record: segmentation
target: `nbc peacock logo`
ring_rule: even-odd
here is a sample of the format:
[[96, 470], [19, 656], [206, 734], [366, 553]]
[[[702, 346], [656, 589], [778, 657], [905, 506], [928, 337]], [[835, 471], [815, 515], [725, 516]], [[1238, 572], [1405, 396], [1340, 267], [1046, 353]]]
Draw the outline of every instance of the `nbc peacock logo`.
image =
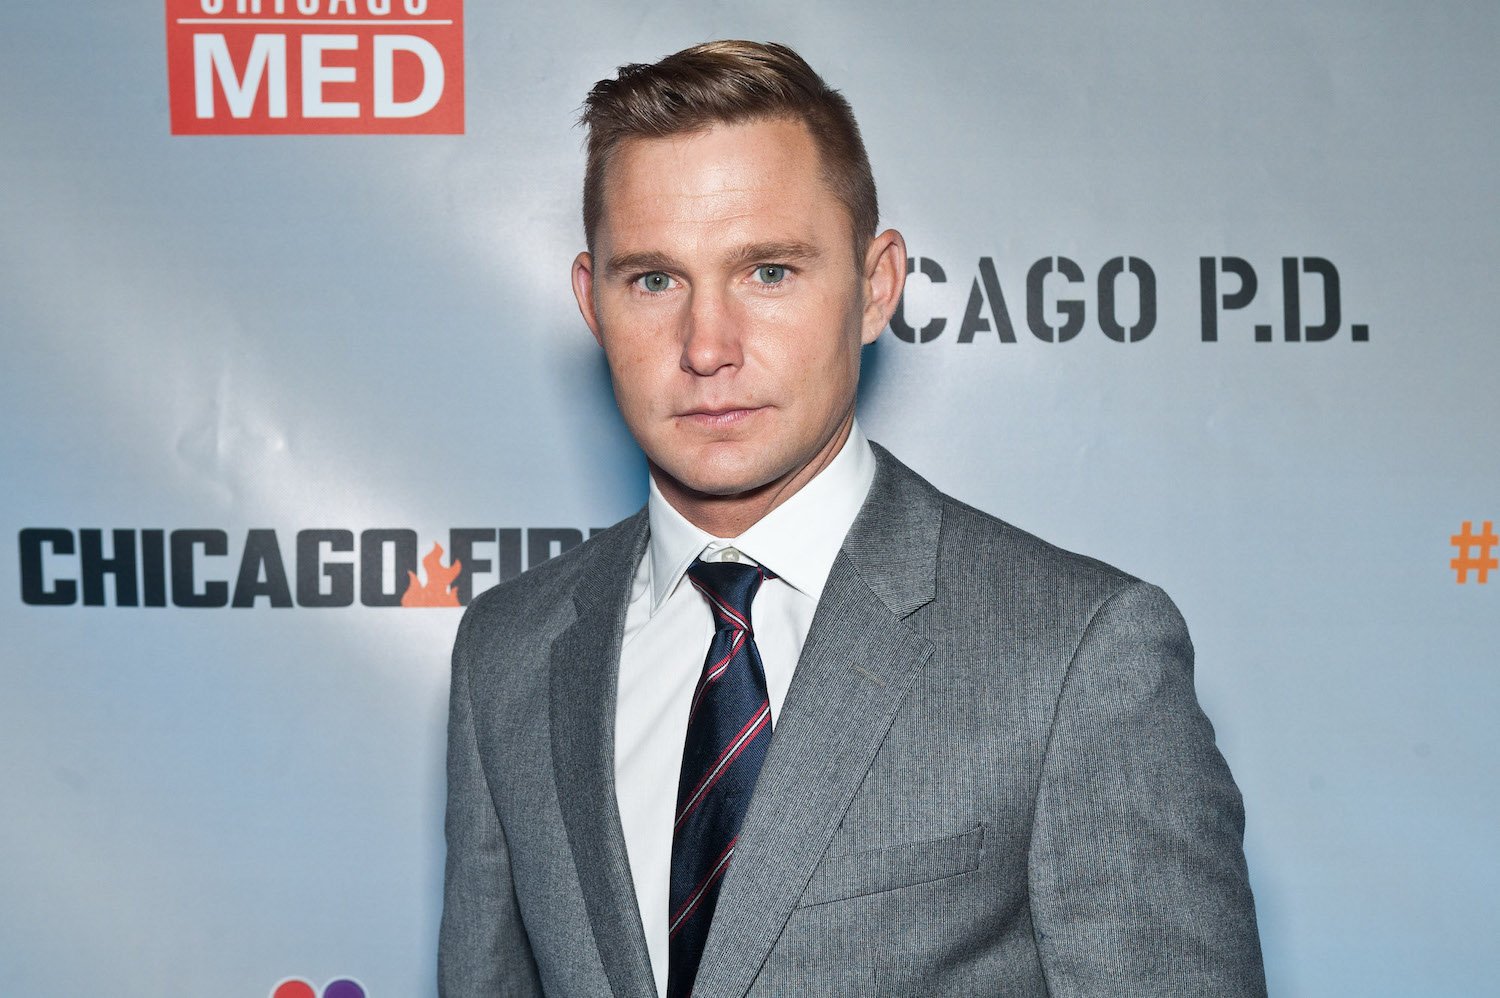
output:
[[359, 982], [351, 978], [341, 978], [328, 982], [320, 993], [311, 983], [301, 978], [287, 978], [277, 983], [270, 994], [270, 998], [369, 998], [367, 991]]

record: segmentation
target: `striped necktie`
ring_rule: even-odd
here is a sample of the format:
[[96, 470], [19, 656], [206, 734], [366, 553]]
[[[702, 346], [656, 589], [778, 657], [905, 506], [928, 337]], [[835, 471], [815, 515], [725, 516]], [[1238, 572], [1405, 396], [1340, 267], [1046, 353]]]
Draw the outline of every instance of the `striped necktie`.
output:
[[771, 738], [771, 717], [765, 677], [750, 622], [750, 605], [763, 580], [775, 577], [762, 567], [742, 563], [694, 561], [687, 574], [711, 609], [716, 629], [692, 701], [685, 740], [673, 836], [670, 891], [668, 998], [685, 998], [691, 993], [723, 879], [733, 855], [739, 830]]

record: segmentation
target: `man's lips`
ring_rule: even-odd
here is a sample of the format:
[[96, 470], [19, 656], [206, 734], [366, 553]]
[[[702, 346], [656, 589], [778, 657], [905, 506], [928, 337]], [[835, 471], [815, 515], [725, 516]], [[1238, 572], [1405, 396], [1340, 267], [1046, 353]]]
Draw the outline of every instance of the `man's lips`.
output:
[[676, 417], [694, 424], [708, 426], [729, 426], [754, 416], [769, 407], [747, 404], [698, 406], [678, 413]]

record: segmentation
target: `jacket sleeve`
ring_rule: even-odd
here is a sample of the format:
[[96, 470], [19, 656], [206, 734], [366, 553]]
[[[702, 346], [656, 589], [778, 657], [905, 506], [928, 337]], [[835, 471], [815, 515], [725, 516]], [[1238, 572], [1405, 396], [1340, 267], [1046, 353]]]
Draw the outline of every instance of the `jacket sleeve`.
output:
[[1264, 996], [1265, 982], [1253, 903], [1243, 851], [1243, 802], [1192, 687], [1193, 651], [1182, 617], [1160, 589], [1136, 581], [1120, 590], [1096, 611], [1075, 652], [1062, 689], [1042, 769], [1029, 860], [1033, 925], [1050, 994], [1059, 996], [1160, 995]]
[[469, 678], [473, 612], [466, 614], [453, 649], [447, 756], [448, 785], [445, 830], [447, 849], [444, 897], [438, 952], [438, 990], [441, 998], [506, 998], [542, 994], [535, 961], [523, 926], [512, 881], [506, 840], [479, 755]]

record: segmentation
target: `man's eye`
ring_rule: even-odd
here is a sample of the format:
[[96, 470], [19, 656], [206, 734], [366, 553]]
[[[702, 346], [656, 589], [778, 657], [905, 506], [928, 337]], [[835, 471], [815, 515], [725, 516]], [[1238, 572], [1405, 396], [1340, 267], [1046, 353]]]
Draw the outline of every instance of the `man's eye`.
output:
[[672, 280], [667, 274], [660, 272], [652, 272], [643, 275], [636, 280], [637, 285], [647, 292], [656, 293], [666, 292], [671, 286]]
[[781, 265], [760, 265], [755, 272], [756, 280], [763, 284], [771, 285], [779, 283], [784, 279], [787, 273], [786, 267]]

